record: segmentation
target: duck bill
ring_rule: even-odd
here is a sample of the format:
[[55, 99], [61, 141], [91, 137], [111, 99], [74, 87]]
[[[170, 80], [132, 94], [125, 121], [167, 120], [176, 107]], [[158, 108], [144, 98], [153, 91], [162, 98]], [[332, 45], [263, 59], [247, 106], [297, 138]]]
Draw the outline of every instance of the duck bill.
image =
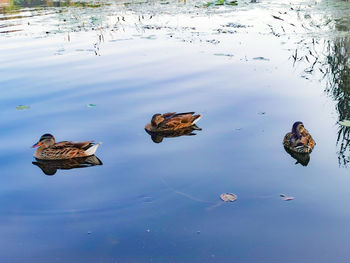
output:
[[31, 147], [34, 148], [41, 146], [43, 144], [40, 142], [38, 142]]

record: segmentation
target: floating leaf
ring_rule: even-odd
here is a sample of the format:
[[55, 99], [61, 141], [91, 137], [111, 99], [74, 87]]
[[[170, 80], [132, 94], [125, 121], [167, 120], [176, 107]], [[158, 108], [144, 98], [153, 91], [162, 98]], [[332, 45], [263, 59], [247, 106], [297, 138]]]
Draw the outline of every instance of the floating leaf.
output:
[[237, 196], [235, 194], [231, 193], [224, 193], [220, 195], [220, 198], [225, 202], [234, 202], [237, 198]]
[[18, 110], [25, 110], [30, 109], [30, 106], [24, 105], [19, 105], [15, 108]]
[[282, 199], [282, 200], [286, 201], [290, 201], [294, 199], [294, 197], [292, 196], [287, 196], [284, 194], [280, 194], [280, 196]]
[[350, 120], [342, 120], [344, 121], [339, 121], [339, 124], [346, 127], [350, 127]]
[[89, 104], [86, 106], [91, 107], [96, 107], [96, 104]]

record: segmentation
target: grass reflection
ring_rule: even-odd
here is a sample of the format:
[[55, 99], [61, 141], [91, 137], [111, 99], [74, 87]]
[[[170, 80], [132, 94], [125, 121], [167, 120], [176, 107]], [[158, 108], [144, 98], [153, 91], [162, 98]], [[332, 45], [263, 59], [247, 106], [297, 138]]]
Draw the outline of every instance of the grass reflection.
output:
[[14, 12], [23, 8], [46, 7], [79, 7], [98, 8], [107, 4], [106, 2], [95, 2], [97, 1], [90, 2], [65, 0], [61, 1], [43, 0], [0, 0], [0, 12], [5, 13], [10, 12]]

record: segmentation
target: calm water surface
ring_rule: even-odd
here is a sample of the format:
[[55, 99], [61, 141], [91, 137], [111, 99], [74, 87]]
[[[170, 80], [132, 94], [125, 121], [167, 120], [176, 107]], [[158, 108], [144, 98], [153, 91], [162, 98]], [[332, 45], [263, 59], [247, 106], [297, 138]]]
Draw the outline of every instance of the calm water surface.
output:
[[[238, 2], [237, 6], [204, 6], [208, 2], [194, 1], [68, 2], [2, 0], [0, 12], [0, 161], [2, 182], [0, 186], [0, 262], [285, 262], [348, 262], [350, 235], [349, 187], [350, 183], [348, 142], [350, 130], [337, 124], [339, 120], [350, 119], [350, 38], [349, 3], [336, 1], [282, 3], [278, 1]], [[59, 140], [94, 140], [103, 143], [96, 153], [103, 165], [77, 169], [59, 170], [49, 177], [35, 164], [31, 147], [47, 131]], [[203, 114], [197, 135], [163, 139], [161, 143], [154, 143], [143, 128], [155, 112], [194, 111]], [[281, 141], [296, 120], [302, 120], [317, 143], [307, 166], [303, 166], [284, 151]], [[239, 199], [233, 203], [221, 203], [219, 195], [226, 192], [236, 193]], [[280, 199], [280, 193], [296, 197], [293, 201], [285, 202]], [[15, 109], [20, 105], [27, 105], [29, 109]]]

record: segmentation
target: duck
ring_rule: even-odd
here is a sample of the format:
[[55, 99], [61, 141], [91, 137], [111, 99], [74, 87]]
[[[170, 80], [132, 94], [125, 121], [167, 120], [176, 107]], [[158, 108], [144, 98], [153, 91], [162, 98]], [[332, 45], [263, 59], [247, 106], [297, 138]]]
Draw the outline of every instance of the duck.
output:
[[283, 144], [285, 148], [293, 152], [300, 153], [311, 153], [316, 143], [315, 142], [309, 132], [305, 129], [304, 124], [300, 121], [298, 121], [294, 123], [292, 127], [292, 131], [286, 134], [283, 140]]
[[160, 143], [162, 142], [164, 138], [171, 138], [185, 136], [193, 136], [197, 134], [193, 132], [195, 131], [199, 131], [203, 130], [200, 128], [195, 124], [191, 125], [191, 126], [180, 129], [175, 130], [173, 131], [153, 132], [146, 130], [146, 132], [150, 135], [153, 142], [156, 143]]
[[169, 112], [171, 113], [166, 113], [162, 114], [158, 113], [153, 115], [150, 123], [149, 123], [145, 126], [145, 130], [149, 132], [157, 133], [160, 132], [167, 132], [174, 131], [182, 129], [193, 126], [194, 125], [201, 119], [202, 115], [200, 114], [195, 115], [195, 112], [187, 112], [183, 113]]
[[53, 135], [47, 133], [41, 136], [38, 142], [31, 147], [33, 148], [40, 147], [35, 151], [34, 156], [35, 158], [41, 160], [62, 160], [76, 158], [81, 157], [85, 157], [94, 155], [98, 147], [102, 143], [94, 143], [91, 141], [80, 142], [76, 142], [64, 141], [56, 143], [55, 139]]

